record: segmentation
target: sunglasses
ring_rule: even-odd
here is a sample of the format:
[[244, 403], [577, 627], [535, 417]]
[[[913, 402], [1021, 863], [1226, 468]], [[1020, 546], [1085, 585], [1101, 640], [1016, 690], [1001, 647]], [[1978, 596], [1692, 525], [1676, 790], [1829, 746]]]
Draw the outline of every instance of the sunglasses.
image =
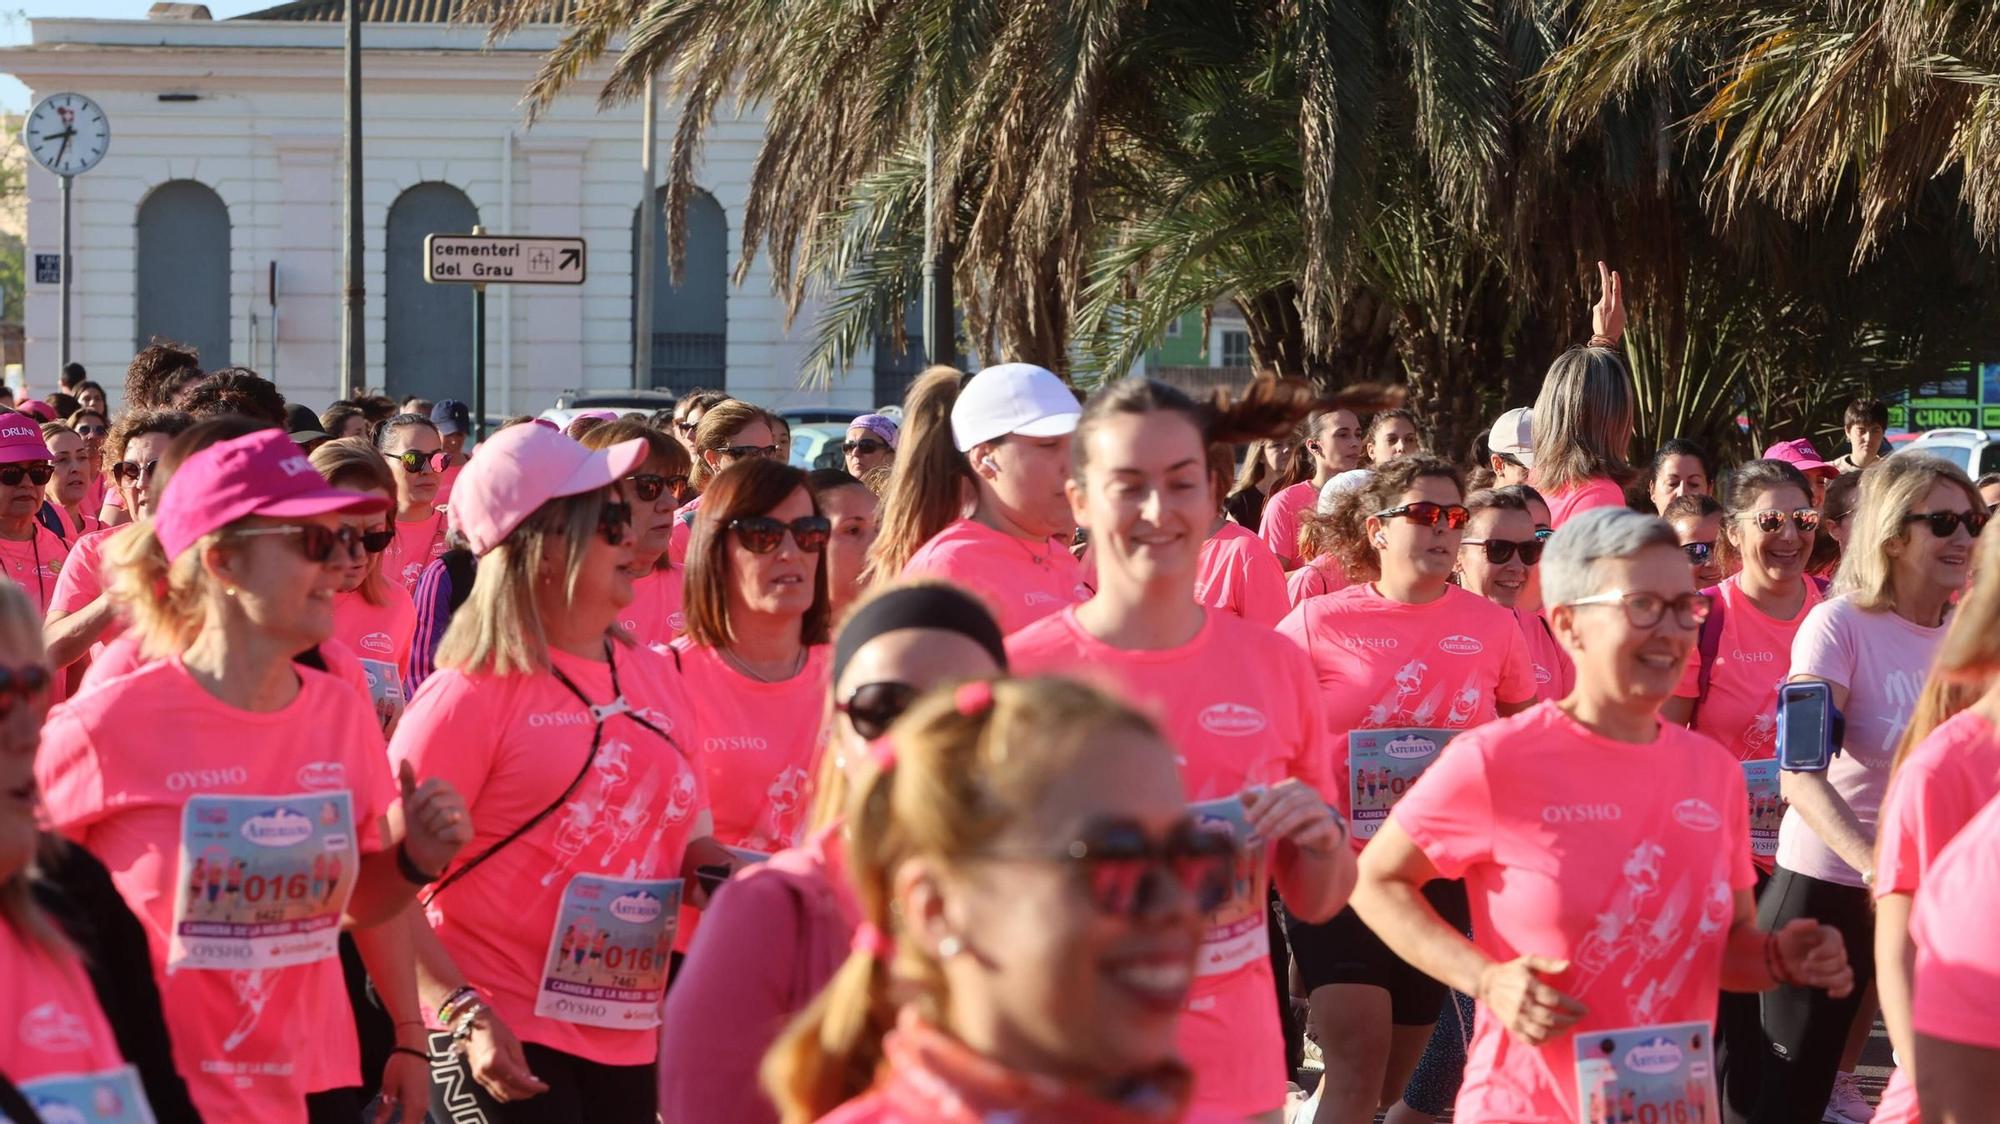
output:
[[31, 664], [20, 667], [8, 667], [0, 664], [0, 714], [10, 712], [15, 705], [29, 700], [47, 688], [51, 681], [51, 673], [40, 664]]
[[630, 476], [625, 478], [637, 500], [643, 503], [652, 503], [658, 500], [663, 492], [670, 491], [677, 498], [687, 486], [689, 482], [686, 475], [663, 476], [649, 473]]
[[381, 553], [395, 537], [391, 531], [363, 532], [348, 526], [329, 528], [316, 523], [238, 529], [228, 533], [233, 537], [299, 536], [300, 554], [311, 563], [327, 563], [337, 547], [353, 558], [366, 553]]
[[1761, 509], [1743, 516], [1753, 523], [1762, 533], [1773, 534], [1781, 531], [1788, 517], [1801, 535], [1815, 533], [1822, 521], [1822, 514], [1817, 510], [1807, 506], [1787, 512], [1777, 509]]
[[608, 501], [601, 505], [598, 522], [598, 532], [609, 545], [618, 546], [625, 542], [632, 520], [632, 506], [628, 503]]
[[1714, 553], [1716, 543], [1712, 541], [1698, 541], [1681, 544], [1680, 548], [1693, 566], [1702, 566], [1708, 564]]
[[881, 441], [870, 439], [864, 439], [857, 441], [848, 441], [843, 443], [842, 447], [845, 454], [871, 456], [886, 452], [889, 447]]
[[769, 445], [733, 445], [724, 447], [717, 451], [722, 455], [736, 459], [741, 459], [753, 457], [776, 458], [780, 447], [774, 443]]
[[85, 424], [76, 427], [76, 432], [84, 438], [103, 437], [108, 435], [108, 426], [102, 425]]
[[698, 427], [697, 423], [689, 422], [685, 420], [673, 422], [675, 428], [681, 433], [685, 435], [692, 436], [695, 431]]
[[1488, 562], [1496, 566], [1506, 564], [1518, 553], [1524, 566], [1531, 567], [1537, 565], [1544, 549], [1545, 543], [1538, 538], [1531, 541], [1521, 542], [1491, 539], [1473, 540], [1469, 539], [1461, 541], [1461, 546], [1482, 546]]
[[1710, 615], [1713, 605], [1711, 597], [1701, 593], [1689, 593], [1670, 598], [1651, 593], [1639, 592], [1613, 591], [1568, 603], [1573, 606], [1621, 605], [1632, 627], [1643, 629], [1653, 628], [1661, 622], [1669, 610], [1673, 612], [1677, 624], [1684, 629], [1697, 629]]
[[1164, 840], [1155, 841], [1135, 824], [1119, 822], [1096, 826], [1088, 835], [1052, 853], [989, 853], [983, 857], [1005, 861], [1042, 861], [1066, 864], [1078, 873], [1095, 909], [1103, 915], [1128, 918], [1143, 917], [1163, 907], [1168, 882], [1191, 900], [1196, 910], [1206, 915], [1231, 898], [1242, 853], [1230, 834], [1203, 830], [1190, 822], [1175, 827]]
[[820, 553], [831, 535], [831, 523], [827, 518], [819, 516], [801, 517], [788, 524], [767, 516], [749, 516], [732, 520], [727, 528], [735, 532], [740, 543], [754, 554], [769, 554], [779, 549], [786, 533], [790, 533], [799, 550], [806, 553]]
[[25, 478], [37, 487], [45, 486], [53, 476], [55, 471], [53, 465], [46, 463], [12, 464], [0, 466], [0, 484], [9, 487], [19, 486]]
[[853, 690], [845, 701], [835, 704], [836, 711], [846, 715], [857, 734], [863, 738], [872, 741], [885, 735], [891, 726], [921, 694], [918, 688], [903, 682], [885, 681], [861, 684]]
[[[1919, 522], [1927, 522], [1934, 537], [1939, 538], [1950, 538], [1960, 525], [1964, 525], [1970, 537], [1978, 538], [1989, 517], [1986, 513], [1943, 511], [1945, 512], [1915, 513], [1904, 516], [1902, 522], [1906, 526]], [[0, 470], [0, 482], [5, 482], [4, 470]]]
[[1450, 529], [1456, 530], [1463, 529], [1469, 522], [1469, 510], [1460, 504], [1443, 505], [1425, 501], [1409, 504], [1375, 513], [1375, 518], [1384, 519], [1403, 517], [1418, 525], [1436, 528], [1441, 521]]
[[141, 463], [126, 461], [116, 462], [112, 467], [112, 476], [121, 482], [150, 481], [158, 469], [159, 461], [156, 459]]
[[428, 454], [418, 450], [408, 450], [398, 454], [392, 455], [390, 459], [399, 463], [407, 473], [413, 474], [440, 473], [449, 467], [449, 454], [442, 451]]

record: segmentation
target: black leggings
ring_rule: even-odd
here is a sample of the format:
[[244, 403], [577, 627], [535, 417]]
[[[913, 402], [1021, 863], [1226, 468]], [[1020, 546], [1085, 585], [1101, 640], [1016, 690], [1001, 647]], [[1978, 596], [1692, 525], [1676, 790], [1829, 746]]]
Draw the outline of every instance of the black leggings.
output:
[[449, 1035], [434, 1033], [431, 1037], [432, 1092], [429, 1118], [435, 1124], [657, 1124], [657, 1065], [615, 1066], [596, 1063], [531, 1042], [522, 1044], [529, 1071], [549, 1087], [548, 1091], [525, 1101], [497, 1102], [474, 1080], [465, 1061], [449, 1055]]
[[[1764, 1062], [1768, 1048], [1762, 1029], [1761, 994], [1724, 991], [1719, 996], [1714, 1041], [1716, 1079], [1721, 1099], [1722, 1124], [1747, 1124], [1756, 1107]], [[1759, 869], [1753, 895], [1761, 907], [1772, 880], [1772, 876]]]
[[1766, 1041], [1753, 1124], [1818, 1124], [1827, 1103], [1849, 1033], [1874, 974], [1874, 914], [1869, 890], [1820, 880], [1779, 867], [1758, 908], [1759, 928], [1769, 932], [1797, 918], [1811, 918], [1838, 929], [1845, 944], [1854, 979], [1853, 990], [1846, 999], [1834, 999], [1821, 989], [1780, 986], [1761, 995], [1762, 1028]]

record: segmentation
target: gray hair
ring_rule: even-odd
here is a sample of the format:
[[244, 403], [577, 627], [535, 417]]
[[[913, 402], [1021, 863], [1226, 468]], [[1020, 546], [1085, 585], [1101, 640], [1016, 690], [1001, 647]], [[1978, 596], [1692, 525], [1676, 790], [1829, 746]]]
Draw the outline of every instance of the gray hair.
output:
[[1571, 603], [1598, 594], [1596, 565], [1600, 560], [1628, 558], [1651, 546], [1678, 548], [1679, 540], [1671, 525], [1661, 518], [1617, 506], [1588, 510], [1565, 522], [1549, 542], [1541, 564], [1545, 604], [1553, 606]]

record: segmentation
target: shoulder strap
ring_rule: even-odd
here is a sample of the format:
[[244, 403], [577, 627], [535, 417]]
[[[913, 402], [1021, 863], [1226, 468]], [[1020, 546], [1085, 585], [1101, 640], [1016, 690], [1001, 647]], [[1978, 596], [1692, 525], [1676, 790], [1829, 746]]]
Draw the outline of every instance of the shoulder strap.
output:
[[38, 510], [36, 516], [38, 522], [45, 527], [67, 546], [68, 542], [68, 534], [60, 513], [52, 503], [45, 501]]
[[476, 574], [476, 557], [468, 550], [455, 548], [446, 551], [441, 557], [451, 581], [448, 597], [449, 607], [454, 613], [469, 596]]
[[1714, 662], [1718, 654], [1726, 612], [1726, 602], [1720, 585], [1709, 587], [1702, 591], [1711, 598], [1711, 612], [1702, 625], [1698, 640], [1698, 692], [1688, 724], [1692, 729], [1709, 692]]
[[1823, 596], [1827, 595], [1830, 589], [1830, 580], [1825, 577], [1817, 575], [1811, 575], [1809, 579], [1815, 587], [1818, 593]]

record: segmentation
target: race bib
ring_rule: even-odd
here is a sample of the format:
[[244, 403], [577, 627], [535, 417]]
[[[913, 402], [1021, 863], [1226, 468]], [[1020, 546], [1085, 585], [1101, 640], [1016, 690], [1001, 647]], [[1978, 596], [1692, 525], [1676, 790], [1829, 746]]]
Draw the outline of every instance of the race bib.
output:
[[1788, 805], [1781, 795], [1778, 766], [1774, 759], [1741, 762], [1748, 791], [1749, 834], [1753, 856], [1767, 858], [1775, 857], [1780, 824]]
[[336, 955], [340, 921], [356, 878], [358, 858], [350, 793], [342, 789], [324, 792], [266, 796], [206, 795], [190, 798], [183, 809], [179, 868], [167, 969], [244, 970], [308, 965]]
[[1197, 976], [1216, 976], [1233, 972], [1269, 955], [1266, 903], [1269, 872], [1266, 846], [1251, 830], [1241, 798], [1234, 796], [1191, 804], [1189, 809], [1199, 830], [1229, 834], [1241, 848], [1230, 895], [1208, 918], [1196, 968]]
[[680, 879], [625, 879], [578, 873], [566, 885], [550, 937], [534, 1014], [581, 1025], [642, 1031], [659, 1025], [683, 887]]
[[1458, 730], [1425, 728], [1381, 728], [1349, 732], [1349, 782], [1350, 834], [1357, 840], [1371, 839], [1379, 830], [1393, 808]]
[[1711, 1028], [1705, 1020], [1650, 1027], [1577, 1033], [1574, 1040], [1578, 1093], [1578, 1124], [1702, 1124], [1719, 1119], [1717, 1094], [1711, 1063]]
[[[154, 1124], [155, 1118], [144, 1095], [135, 1066], [126, 1066], [94, 1073], [51, 1076], [25, 1082], [18, 1090], [45, 1124]], [[0, 1122], [9, 1119], [0, 1112]]]
[[385, 702], [401, 703], [405, 701], [399, 670], [396, 663], [363, 658], [360, 661], [366, 677], [371, 699], [378, 704]]

